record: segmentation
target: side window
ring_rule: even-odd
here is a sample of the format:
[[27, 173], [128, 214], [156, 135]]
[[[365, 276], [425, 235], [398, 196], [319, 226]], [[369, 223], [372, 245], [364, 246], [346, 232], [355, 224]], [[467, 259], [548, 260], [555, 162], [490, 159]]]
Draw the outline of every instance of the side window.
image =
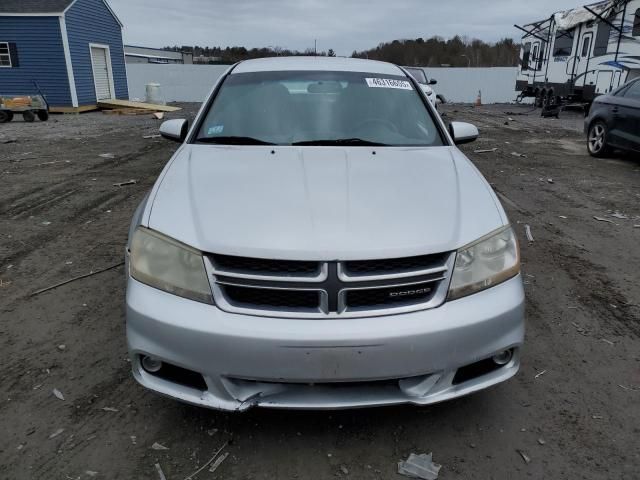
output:
[[529, 69], [529, 64], [531, 48], [531, 44], [530, 42], [525, 44], [523, 50], [523, 54], [521, 66], [521, 71], [525, 71]]
[[556, 34], [555, 39], [553, 56], [555, 57], [570, 56], [572, 52], [573, 48], [574, 34], [573, 30], [566, 31], [560, 30]]
[[539, 49], [539, 45], [537, 42], [534, 46], [532, 56], [532, 62], [533, 68], [534, 70], [538, 70], [538, 66], [539, 60], [538, 62]]
[[611, 29], [610, 25], [604, 22], [599, 22], [598, 28], [594, 45], [593, 56], [601, 56], [606, 54], [609, 42], [610, 37]]
[[640, 8], [636, 10], [634, 18], [634, 21], [632, 33], [633, 36], [640, 36]]
[[0, 42], [0, 67], [6, 67], [11, 68], [13, 65], [11, 57], [11, 54], [8, 42]]
[[623, 92], [622, 96], [624, 97], [640, 101], [640, 81], [637, 81], [633, 83]]
[[588, 57], [589, 55], [590, 48], [591, 36], [585, 36], [583, 39], [581, 54], [582, 57]]

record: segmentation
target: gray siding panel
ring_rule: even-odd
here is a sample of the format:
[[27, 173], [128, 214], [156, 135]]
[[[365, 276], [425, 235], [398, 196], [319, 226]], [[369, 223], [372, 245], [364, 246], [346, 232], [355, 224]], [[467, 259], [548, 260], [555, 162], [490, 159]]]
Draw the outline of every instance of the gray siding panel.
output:
[[72, 103], [70, 92], [58, 17], [0, 17], [0, 42], [15, 42], [20, 66], [13, 68], [0, 68], [0, 95], [12, 96], [37, 93], [32, 81], [36, 80], [51, 106], [70, 107]]
[[66, 21], [70, 51], [72, 60], [79, 106], [96, 104], [96, 98], [89, 43], [109, 45], [110, 51], [116, 99], [128, 99], [128, 90], [121, 27], [102, 0], [78, 0], [69, 10], [66, 14]]

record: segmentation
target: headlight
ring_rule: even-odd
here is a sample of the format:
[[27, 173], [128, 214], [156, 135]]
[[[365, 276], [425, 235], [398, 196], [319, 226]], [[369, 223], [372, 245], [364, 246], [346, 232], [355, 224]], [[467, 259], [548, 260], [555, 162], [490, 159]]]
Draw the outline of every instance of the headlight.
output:
[[130, 249], [130, 272], [132, 277], [145, 284], [182, 297], [209, 304], [213, 303], [210, 285], [207, 276], [201, 252], [170, 238], [148, 229], [140, 227], [133, 234]]
[[508, 226], [499, 229], [476, 241], [458, 250], [448, 296], [448, 300], [454, 300], [489, 288], [505, 281], [517, 275], [520, 270], [520, 262], [519, 249], [516, 237], [512, 228]]

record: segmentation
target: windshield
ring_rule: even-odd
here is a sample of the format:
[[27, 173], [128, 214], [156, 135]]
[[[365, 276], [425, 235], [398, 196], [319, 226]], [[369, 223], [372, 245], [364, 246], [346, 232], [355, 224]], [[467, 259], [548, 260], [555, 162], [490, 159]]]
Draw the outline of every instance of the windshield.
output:
[[231, 74], [225, 80], [199, 128], [196, 142], [241, 145], [338, 145], [427, 146], [444, 145], [443, 140], [430, 113], [407, 77], [351, 72], [305, 71], [301, 72], [262, 72]]
[[406, 68], [407, 71], [413, 76], [415, 80], [422, 84], [428, 84], [428, 80], [423, 70], [419, 68]]

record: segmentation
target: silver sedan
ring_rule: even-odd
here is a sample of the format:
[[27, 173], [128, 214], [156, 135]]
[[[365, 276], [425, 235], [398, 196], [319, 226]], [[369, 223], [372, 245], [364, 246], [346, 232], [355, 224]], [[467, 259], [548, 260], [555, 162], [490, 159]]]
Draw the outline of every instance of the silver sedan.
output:
[[221, 77], [190, 128], [185, 120], [169, 120], [161, 126], [161, 135], [182, 143], [133, 217], [127, 249], [128, 278], [126, 302], [128, 344], [135, 378], [146, 388], [188, 403], [224, 410], [244, 410], [253, 406], [304, 409], [329, 409], [399, 404], [424, 405], [466, 395], [509, 379], [518, 371], [524, 335], [524, 297], [516, 238], [497, 196], [456, 144], [473, 141], [479, 134], [474, 126], [453, 121], [447, 128], [410, 74], [392, 64], [354, 59], [300, 57], [253, 60], [234, 65]]

